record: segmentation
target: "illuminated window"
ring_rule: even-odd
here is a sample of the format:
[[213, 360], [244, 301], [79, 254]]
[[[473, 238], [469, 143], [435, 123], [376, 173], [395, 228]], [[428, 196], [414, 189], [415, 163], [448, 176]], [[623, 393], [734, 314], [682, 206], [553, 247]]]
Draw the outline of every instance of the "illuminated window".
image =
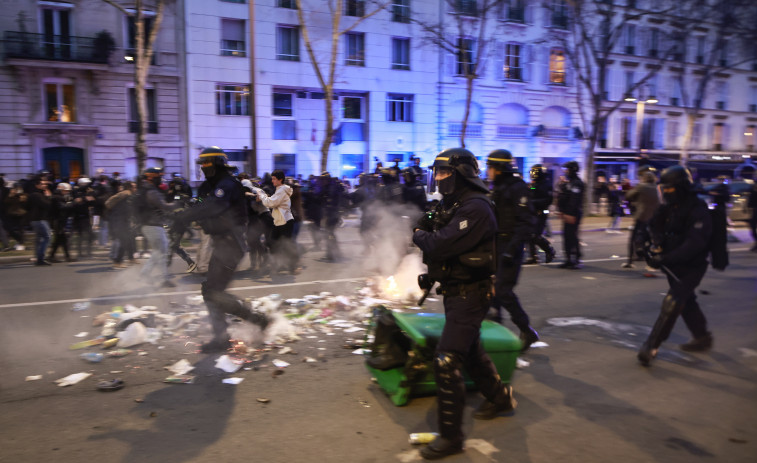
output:
[[515, 43], [508, 43], [505, 47], [504, 75], [506, 80], [515, 80], [519, 81], [523, 79], [522, 56], [521, 57], [522, 49], [522, 45]]
[[566, 85], [566, 70], [565, 55], [563, 50], [559, 48], [552, 48], [550, 52], [549, 69], [549, 83], [557, 85]]
[[44, 81], [45, 97], [44, 103], [46, 108], [45, 112], [47, 121], [54, 122], [76, 122], [75, 90], [73, 83], [70, 79], [49, 79]]
[[246, 57], [245, 44], [245, 21], [236, 19], [221, 19], [221, 55], [227, 56]]
[[216, 84], [216, 98], [217, 114], [222, 115], [249, 115], [249, 85], [227, 84]]

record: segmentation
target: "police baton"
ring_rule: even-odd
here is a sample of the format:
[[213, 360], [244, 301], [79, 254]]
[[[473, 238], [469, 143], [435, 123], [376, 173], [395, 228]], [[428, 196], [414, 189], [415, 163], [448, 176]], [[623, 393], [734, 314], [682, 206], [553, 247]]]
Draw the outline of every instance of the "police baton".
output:
[[421, 297], [418, 301], [418, 306], [422, 306], [426, 299], [429, 295], [432, 288], [430, 287], [426, 289]]
[[662, 271], [672, 278], [678, 283], [680, 283], [680, 279], [667, 267], [665, 265], [661, 265], [661, 269], [664, 270]]

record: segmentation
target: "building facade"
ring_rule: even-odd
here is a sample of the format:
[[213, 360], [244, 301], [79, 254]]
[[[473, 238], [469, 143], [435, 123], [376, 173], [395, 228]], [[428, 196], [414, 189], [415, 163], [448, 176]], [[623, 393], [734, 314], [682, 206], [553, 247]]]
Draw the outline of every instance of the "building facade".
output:
[[[130, 179], [136, 175], [135, 139], [136, 125], [136, 100], [134, 88], [134, 20], [101, 0], [57, 1], [11, 0], [3, 3], [5, 14], [0, 17], [3, 59], [0, 69], [0, 100], [8, 110], [0, 114], [0, 170], [13, 180], [41, 170], [49, 170], [58, 178], [75, 178], [94, 175], [100, 171], [110, 174], [118, 172]], [[183, 97], [180, 79], [183, 55], [183, 36], [181, 22], [177, 22], [176, 7], [168, 5], [155, 45], [155, 55], [148, 79], [148, 166], [160, 166], [171, 172], [185, 173], [187, 161], [185, 142], [186, 121], [182, 107]], [[145, 13], [148, 26], [154, 19], [155, 12], [148, 9]]]

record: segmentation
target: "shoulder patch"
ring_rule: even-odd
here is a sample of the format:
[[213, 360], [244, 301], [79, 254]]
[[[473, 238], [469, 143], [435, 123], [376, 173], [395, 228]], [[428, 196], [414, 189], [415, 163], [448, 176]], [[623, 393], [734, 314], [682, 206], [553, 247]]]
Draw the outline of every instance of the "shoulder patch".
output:
[[526, 205], [528, 201], [528, 200], [527, 196], [522, 196], [520, 199], [520, 205]]
[[459, 229], [462, 230], [467, 228], [468, 226], [468, 222], [467, 220], [463, 220], [459, 222]]
[[214, 193], [216, 197], [221, 198], [226, 194], [222, 188], [217, 188]]

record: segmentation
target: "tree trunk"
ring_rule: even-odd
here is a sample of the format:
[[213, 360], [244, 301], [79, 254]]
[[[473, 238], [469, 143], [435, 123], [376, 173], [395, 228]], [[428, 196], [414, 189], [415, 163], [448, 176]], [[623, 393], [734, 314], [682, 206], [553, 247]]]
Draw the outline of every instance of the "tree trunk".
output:
[[324, 134], [324, 138], [321, 144], [321, 159], [320, 161], [321, 173], [327, 171], [328, 158], [330, 147], [333, 141], [335, 131], [333, 125], [334, 116], [333, 113], [333, 87], [326, 87], [325, 96], [324, 100], [326, 117]]
[[145, 61], [144, 24], [144, 20], [141, 1], [137, 1], [136, 6], [136, 17], [135, 24], [136, 28], [135, 35], [136, 44], [135, 61], [134, 69], [135, 73], [135, 96], [137, 104], [137, 125], [135, 150], [137, 159], [137, 165], [139, 173], [143, 172], [146, 163], [147, 153], [146, 137], [147, 127], [146, 112], [147, 114], [147, 107], [145, 87], [147, 72], [150, 63]]
[[465, 148], [465, 137], [467, 133], [468, 123], [470, 115], [470, 108], [472, 99], [473, 85], [475, 77], [474, 75], [466, 74], [466, 100], [465, 111], [462, 122], [461, 126], [460, 141], [460, 147]]

